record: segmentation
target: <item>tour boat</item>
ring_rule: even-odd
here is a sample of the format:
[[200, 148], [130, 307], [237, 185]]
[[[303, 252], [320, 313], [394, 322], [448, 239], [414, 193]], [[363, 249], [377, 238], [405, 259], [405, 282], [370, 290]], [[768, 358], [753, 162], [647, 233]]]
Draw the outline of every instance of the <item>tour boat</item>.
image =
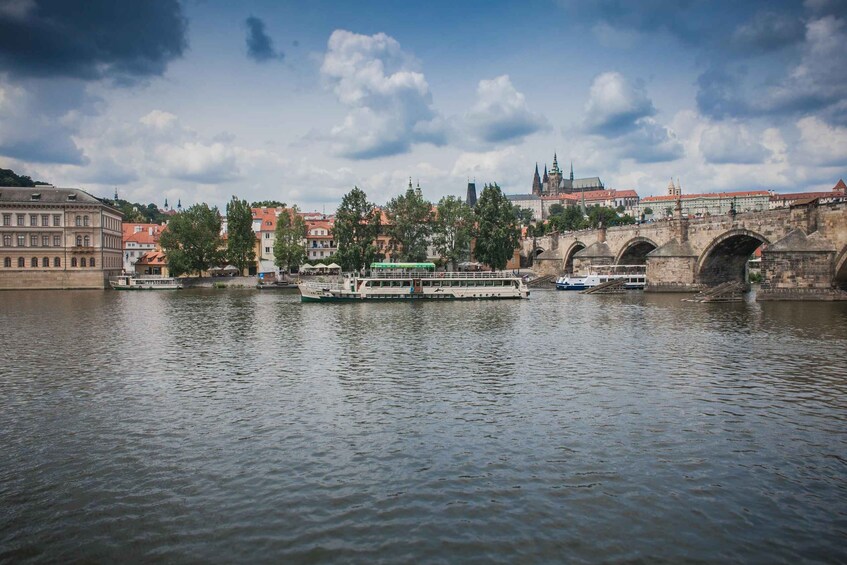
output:
[[520, 299], [529, 297], [530, 292], [523, 279], [510, 272], [435, 272], [435, 263], [372, 263], [370, 271], [363, 274], [345, 274], [337, 282], [302, 282], [298, 285], [302, 302], [330, 302], [341, 301], [386, 300], [405, 301], [414, 300], [477, 299]]
[[646, 265], [606, 265], [604, 266], [588, 266], [588, 275], [573, 275], [560, 277], [556, 282], [556, 289], [561, 290], [573, 290], [580, 291], [594, 287], [612, 280], [625, 279], [624, 289], [643, 289], [646, 285]]
[[182, 283], [175, 278], [167, 277], [135, 277], [128, 275], [121, 275], [110, 281], [112, 288], [119, 290], [175, 290], [182, 289]]

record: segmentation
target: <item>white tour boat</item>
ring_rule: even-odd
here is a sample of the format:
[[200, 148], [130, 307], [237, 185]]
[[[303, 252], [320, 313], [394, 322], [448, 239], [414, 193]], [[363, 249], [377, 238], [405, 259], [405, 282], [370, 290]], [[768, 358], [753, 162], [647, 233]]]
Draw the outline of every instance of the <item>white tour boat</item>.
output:
[[111, 287], [117, 290], [175, 290], [182, 289], [182, 284], [178, 279], [169, 277], [154, 277], [150, 276], [144, 277], [136, 277], [129, 275], [121, 275], [110, 281]]
[[510, 272], [435, 272], [435, 263], [372, 263], [370, 271], [364, 275], [346, 274], [338, 282], [302, 282], [298, 285], [302, 302], [323, 302], [377, 300], [396, 300], [493, 299], [517, 299], [528, 298], [530, 293], [523, 279]]
[[624, 289], [644, 289], [646, 285], [646, 265], [604, 265], [602, 266], [588, 266], [588, 275], [573, 275], [560, 277], [556, 282], [556, 289], [561, 290], [585, 290], [612, 280], [625, 279]]

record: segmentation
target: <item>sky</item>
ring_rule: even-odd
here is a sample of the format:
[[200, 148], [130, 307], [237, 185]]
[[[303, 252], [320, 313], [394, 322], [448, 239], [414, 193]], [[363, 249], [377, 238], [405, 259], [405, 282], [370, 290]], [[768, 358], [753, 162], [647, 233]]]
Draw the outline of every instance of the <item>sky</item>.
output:
[[351, 1], [314, 0], [309, 2], [178, 0], [0, 0], [0, 166], [56, 185], [81, 187], [96, 195], [143, 202], [224, 205], [234, 195], [251, 201], [273, 199], [308, 210], [331, 212], [355, 184], [382, 205], [414, 182], [429, 200], [465, 193], [467, 182], [498, 183], [506, 193], [529, 193], [535, 166], [551, 166], [554, 154], [565, 171], [573, 164], [575, 177], [600, 176], [607, 188], [636, 190], [641, 197], [665, 192], [670, 178], [678, 179], [685, 193], [760, 189], [788, 192], [829, 189], [847, 173], [847, 0], [765, 1], [554, 0]]

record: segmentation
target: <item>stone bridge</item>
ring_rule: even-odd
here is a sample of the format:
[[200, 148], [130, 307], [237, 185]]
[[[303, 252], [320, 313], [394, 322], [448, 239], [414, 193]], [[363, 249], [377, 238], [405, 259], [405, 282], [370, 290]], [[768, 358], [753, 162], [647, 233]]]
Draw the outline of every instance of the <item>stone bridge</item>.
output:
[[701, 218], [683, 218], [679, 204], [673, 219], [635, 225], [557, 233], [523, 242], [522, 252], [539, 274], [584, 273], [589, 265], [617, 265], [646, 264], [648, 291], [693, 292], [728, 281], [746, 282], [746, 267], [751, 254], [762, 246], [762, 284], [757, 296], [761, 299], [839, 299], [847, 296], [840, 288], [847, 289], [847, 201], [821, 205], [813, 202], [767, 211]]

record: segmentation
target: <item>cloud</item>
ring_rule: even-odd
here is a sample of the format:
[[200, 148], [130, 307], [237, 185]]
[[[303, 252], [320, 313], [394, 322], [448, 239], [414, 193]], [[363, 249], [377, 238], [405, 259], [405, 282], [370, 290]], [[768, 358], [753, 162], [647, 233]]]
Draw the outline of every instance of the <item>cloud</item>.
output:
[[760, 141], [755, 139], [744, 125], [732, 122], [725, 122], [712, 125], [706, 128], [701, 135], [699, 149], [706, 161], [716, 164], [755, 164], [764, 162], [772, 153]]
[[778, 50], [796, 43], [802, 40], [804, 36], [804, 27], [802, 21], [796, 16], [772, 11], [758, 12], [751, 20], [738, 26], [732, 34], [732, 42], [735, 48], [743, 52], [763, 53]]
[[832, 126], [816, 117], [806, 117], [797, 121], [796, 125], [800, 133], [800, 139], [797, 146], [798, 155], [804, 162], [825, 167], [847, 167], [847, 127]]
[[336, 30], [330, 36], [321, 71], [341, 103], [350, 109], [342, 123], [332, 128], [330, 135], [334, 150], [339, 155], [353, 159], [368, 159], [405, 153], [416, 143], [430, 143], [438, 145], [445, 143], [447, 127], [434, 109], [428, 84], [413, 57], [403, 51], [397, 41], [383, 32], [369, 37], [343, 30]]
[[206, 184], [217, 184], [237, 178], [239, 174], [235, 150], [229, 145], [218, 143], [185, 142], [181, 144], [160, 144], [154, 150], [155, 160], [162, 168], [162, 173], [173, 178]]
[[633, 85], [618, 72], [606, 72], [595, 77], [590, 88], [589, 99], [586, 105], [584, 122], [587, 132], [610, 137], [619, 136], [635, 129], [637, 121], [641, 118], [654, 115], [656, 111], [651, 101], [647, 96], [642, 84], [638, 83]]
[[182, 55], [186, 47], [186, 22], [178, 0], [151, 0], [140, 2], [114, 2], [110, 0], [89, 0], [82, 8], [78, 3], [61, 0], [15, 0], [0, 10], [0, 69], [20, 77], [69, 77], [87, 80], [109, 78], [119, 84], [128, 84], [146, 78], [163, 74], [169, 62]]
[[260, 63], [276, 59], [280, 60], [284, 59], [284, 52], [275, 50], [272, 40], [265, 31], [265, 23], [259, 18], [250, 15], [245, 21], [247, 32], [246, 41], [248, 57]]
[[471, 135], [489, 143], [495, 143], [507, 141], [519, 141], [528, 135], [548, 127], [548, 122], [542, 115], [532, 112], [528, 109], [524, 95], [516, 90], [512, 84], [508, 75], [503, 75], [491, 80], [480, 80], [477, 91], [477, 101], [465, 117], [467, 127]]

